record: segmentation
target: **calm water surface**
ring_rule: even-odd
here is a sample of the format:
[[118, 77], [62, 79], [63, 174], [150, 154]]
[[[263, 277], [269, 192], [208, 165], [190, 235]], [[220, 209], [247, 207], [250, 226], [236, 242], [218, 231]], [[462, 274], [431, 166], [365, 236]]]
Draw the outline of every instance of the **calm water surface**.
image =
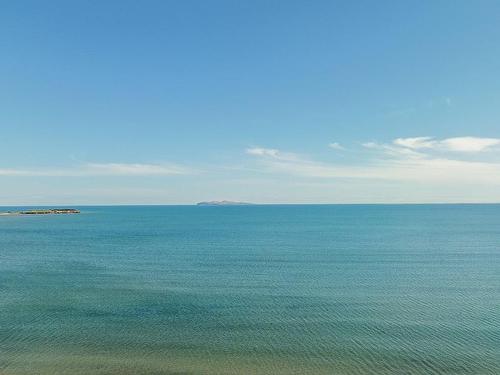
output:
[[239, 374], [438, 375], [500, 375], [500, 205], [353, 205], [340, 206], [140, 207], [82, 207], [82, 215], [68, 215], [0, 217], [0, 375], [115, 374]]

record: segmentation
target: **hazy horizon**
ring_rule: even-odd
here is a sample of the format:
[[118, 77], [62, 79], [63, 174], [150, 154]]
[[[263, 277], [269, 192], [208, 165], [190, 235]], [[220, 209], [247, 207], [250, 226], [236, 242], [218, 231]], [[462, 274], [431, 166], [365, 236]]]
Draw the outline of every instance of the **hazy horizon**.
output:
[[[244, 202], [240, 202], [249, 204], [235, 205], [229, 205], [229, 207], [240, 206], [240, 207], [251, 206], [292, 206], [296, 205], [299, 206], [303, 205], [316, 206], [335, 206], [350, 205], [354, 206], [358, 205], [362, 206], [379, 205], [383, 206], [400, 205], [500, 205], [500, 202], [418, 202], [410, 202], [388, 203], [379, 202], [367, 203], [355, 203], [351, 202], [335, 203], [278, 203]], [[20, 207], [24, 208], [29, 207], [53, 208], [62, 207], [132, 207], [136, 206], [141, 207], [183, 206], [198, 206], [196, 201], [192, 203], [182, 203], [160, 204], [142, 204], [138, 203], [116, 204], [94, 204], [90, 203], [82, 204], [64, 204], [22, 205], [13, 204], [11, 205], [0, 205], [0, 208], [13, 208]], [[223, 207], [225, 205], [208, 205], [210, 206]]]

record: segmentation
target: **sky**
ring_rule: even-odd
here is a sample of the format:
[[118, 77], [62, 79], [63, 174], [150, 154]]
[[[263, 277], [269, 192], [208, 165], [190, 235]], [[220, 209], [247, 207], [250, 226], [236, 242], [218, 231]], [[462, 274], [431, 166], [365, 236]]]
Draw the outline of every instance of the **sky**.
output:
[[500, 202], [500, 2], [492, 0], [366, 1], [276, 1], [272, 0], [100, 1], [17, 1], [2, 2], [0, 14], [0, 205], [169, 204], [189, 204], [206, 200], [233, 200], [260, 203], [417, 203]]

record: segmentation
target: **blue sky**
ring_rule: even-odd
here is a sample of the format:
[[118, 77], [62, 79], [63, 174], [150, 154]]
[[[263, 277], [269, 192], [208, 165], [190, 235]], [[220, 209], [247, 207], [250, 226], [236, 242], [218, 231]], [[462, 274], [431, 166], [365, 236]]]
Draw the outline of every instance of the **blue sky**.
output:
[[267, 203], [500, 202], [500, 3], [494, 1], [47, 1], [21, 1], [4, 2], [0, 16], [0, 204], [162, 204], [191, 203], [202, 200], [227, 199]]

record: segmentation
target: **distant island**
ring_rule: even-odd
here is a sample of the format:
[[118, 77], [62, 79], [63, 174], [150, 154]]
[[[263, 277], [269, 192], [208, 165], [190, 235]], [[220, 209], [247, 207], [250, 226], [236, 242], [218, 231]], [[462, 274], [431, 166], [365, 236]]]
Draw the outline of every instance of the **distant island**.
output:
[[18, 211], [9, 211], [0, 213], [0, 215], [38, 215], [61, 214], [79, 214], [80, 212], [79, 210], [72, 208], [59, 208], [55, 209], [38, 209]]
[[242, 202], [240, 202], [223, 200], [221, 201], [209, 201], [201, 202], [197, 203], [197, 206], [231, 206], [248, 205], [252, 205], [252, 203]]

